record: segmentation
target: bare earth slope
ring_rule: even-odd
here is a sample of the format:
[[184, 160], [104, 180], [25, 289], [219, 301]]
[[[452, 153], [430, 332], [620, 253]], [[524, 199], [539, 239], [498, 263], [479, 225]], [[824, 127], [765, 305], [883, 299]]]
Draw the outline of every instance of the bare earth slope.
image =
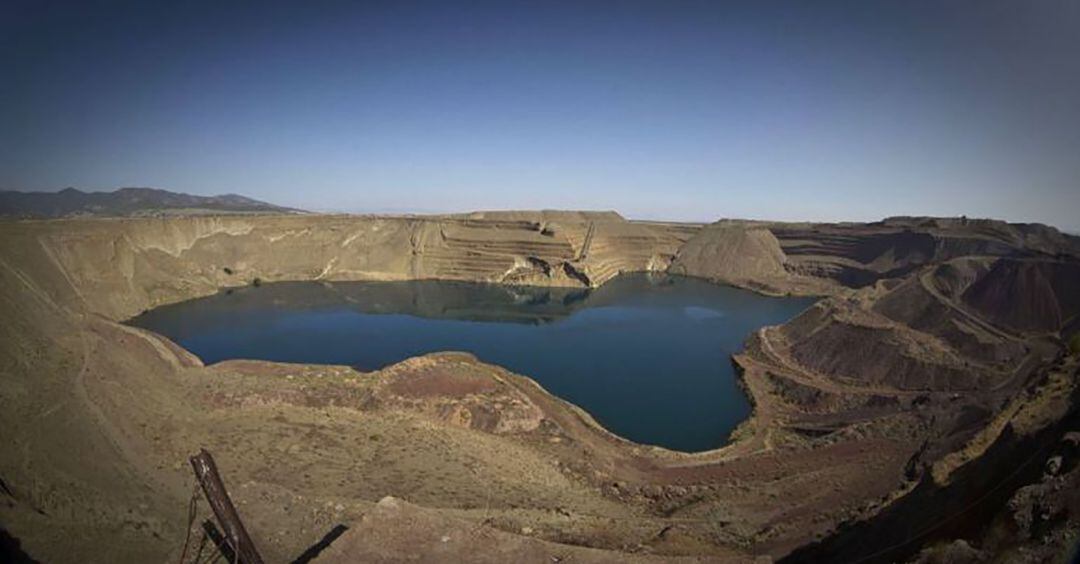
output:
[[[658, 556], [737, 561], [810, 550], [848, 560], [870, 555], [843, 538], [854, 527], [907, 555], [949, 531], [935, 527], [962, 477], [1012, 465], [1026, 445], [1060, 436], [1071, 419], [1078, 360], [1064, 346], [1077, 329], [1078, 252], [1073, 241], [1046, 227], [904, 217], [866, 226], [724, 222], [708, 226], [627, 221], [616, 214], [575, 212], [488, 212], [442, 217], [266, 216], [0, 222], [0, 430], [6, 448], [0, 462], [0, 523], [30, 556], [48, 561], [176, 561], [183, 544], [193, 483], [185, 458], [203, 446], [213, 452], [251, 533], [269, 561], [291, 561], [338, 525], [352, 527], [321, 555], [326, 561], [487, 559], [620, 561]], [[757, 331], [734, 359], [756, 410], [725, 449], [691, 455], [632, 444], [603, 430], [582, 410], [551, 396], [529, 379], [459, 353], [431, 354], [366, 374], [347, 367], [230, 361], [208, 367], [169, 340], [119, 323], [143, 310], [259, 280], [390, 280], [434, 278], [555, 286], [599, 286], [622, 271], [672, 271], [767, 292], [821, 295], [822, 299], [790, 323]], [[931, 533], [917, 535], [888, 521], [921, 509]]]

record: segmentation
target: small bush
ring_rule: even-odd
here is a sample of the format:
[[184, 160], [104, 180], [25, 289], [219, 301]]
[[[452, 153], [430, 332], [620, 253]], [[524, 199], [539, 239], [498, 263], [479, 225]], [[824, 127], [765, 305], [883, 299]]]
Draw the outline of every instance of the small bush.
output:
[[1069, 341], [1068, 350], [1073, 354], [1080, 354], [1080, 333], [1073, 335]]
[[230, 275], [234, 274], [234, 272], [231, 268], [226, 266], [226, 267], [223, 268], [224, 273], [228, 275]]
[[261, 286], [262, 282], [260, 278], [257, 277], [252, 280], [252, 286], [257, 287]]

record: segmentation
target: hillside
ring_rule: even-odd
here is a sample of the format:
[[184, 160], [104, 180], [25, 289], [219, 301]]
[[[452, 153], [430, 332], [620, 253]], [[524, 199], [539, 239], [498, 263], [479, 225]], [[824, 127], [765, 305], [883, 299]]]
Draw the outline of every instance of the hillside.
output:
[[58, 192], [36, 192], [0, 191], [0, 216], [28, 218], [56, 218], [80, 216], [116, 217], [156, 215], [191, 215], [277, 213], [297, 213], [301, 210], [286, 208], [234, 194], [211, 196], [199, 196], [152, 188], [123, 188], [110, 192], [86, 192], [73, 188], [67, 188]]
[[[0, 222], [0, 425], [11, 456], [0, 457], [0, 524], [25, 552], [44, 561], [178, 561], [193, 484], [186, 457], [203, 447], [214, 453], [252, 536], [269, 561], [290, 561], [340, 525], [349, 528], [321, 560], [501, 561], [519, 559], [714, 561], [904, 561], [926, 546], [974, 536], [995, 521], [1009, 523], [1002, 541], [987, 536], [978, 546], [1061, 550], [1080, 519], [1080, 503], [1052, 493], [1080, 480], [1080, 451], [1074, 449], [1080, 358], [1064, 346], [1078, 335], [1080, 263], [1073, 242], [1051, 228], [1001, 222], [901, 218], [869, 225], [722, 221], [709, 225], [639, 222], [589, 213], [516, 212], [489, 216], [382, 217], [297, 215]], [[122, 323], [145, 310], [261, 281], [456, 280], [552, 287], [584, 293], [627, 271], [683, 274], [769, 293], [821, 296], [815, 304], [788, 322], [748, 334], [744, 349], [717, 360], [735, 363], [753, 412], [721, 450], [690, 454], [634, 444], [610, 433], [581, 409], [548, 393], [528, 377], [459, 353], [426, 354], [370, 373], [344, 366], [235, 360], [209, 365], [164, 337]], [[1024, 525], [1018, 518], [1046, 513], [1048, 521]]]

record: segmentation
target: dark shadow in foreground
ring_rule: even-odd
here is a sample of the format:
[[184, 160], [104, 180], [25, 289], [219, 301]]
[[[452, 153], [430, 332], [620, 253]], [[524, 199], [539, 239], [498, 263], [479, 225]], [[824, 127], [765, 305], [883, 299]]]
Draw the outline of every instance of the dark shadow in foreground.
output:
[[310, 547], [294, 560], [291, 564], [307, 564], [313, 560], [325, 549], [345, 532], [349, 527], [339, 524], [334, 527], [318, 542]]
[[0, 561], [15, 564], [25, 564], [34, 563], [38, 562], [22, 550], [21, 543], [18, 539], [8, 533], [6, 529], [0, 527]]

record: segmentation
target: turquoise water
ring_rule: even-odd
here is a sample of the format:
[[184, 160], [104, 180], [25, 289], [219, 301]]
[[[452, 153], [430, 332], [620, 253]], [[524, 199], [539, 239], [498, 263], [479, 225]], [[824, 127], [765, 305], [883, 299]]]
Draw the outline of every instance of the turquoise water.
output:
[[745, 339], [758, 327], [785, 322], [813, 302], [805, 298], [773, 298], [689, 278], [637, 274], [620, 276], [596, 290], [570, 290], [434, 281], [333, 283], [279, 283], [250, 287], [152, 310], [129, 322], [167, 336], [209, 363], [238, 358], [304, 363], [346, 364], [371, 371], [409, 357], [436, 351], [469, 351], [481, 359], [534, 378], [549, 391], [584, 408], [609, 430], [634, 441], [688, 452], [721, 447], [734, 427], [748, 416], [751, 407], [736, 383], [730, 355], [740, 350]]

